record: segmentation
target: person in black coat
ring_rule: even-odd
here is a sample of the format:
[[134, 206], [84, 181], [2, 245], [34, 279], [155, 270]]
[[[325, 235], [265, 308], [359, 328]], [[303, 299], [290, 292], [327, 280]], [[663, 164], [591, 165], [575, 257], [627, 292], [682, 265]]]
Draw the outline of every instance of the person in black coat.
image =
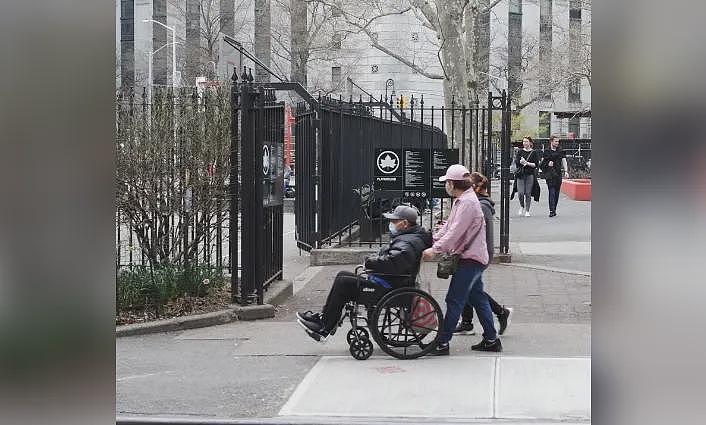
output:
[[556, 136], [551, 136], [550, 141], [550, 148], [545, 151], [541, 162], [540, 167], [546, 181], [549, 195], [549, 217], [556, 217], [556, 210], [560, 191], [562, 183], [562, 176], [567, 178], [569, 177], [567, 160], [563, 151], [559, 146], [559, 138]]
[[[427, 230], [417, 224], [418, 213], [413, 207], [400, 205], [391, 213], [384, 213], [384, 217], [390, 220], [389, 228], [391, 235], [390, 243], [381, 249], [378, 253], [367, 258], [364, 265], [367, 271], [369, 281], [386, 289], [394, 289], [409, 284], [411, 278], [390, 276], [386, 275], [408, 275], [415, 276], [418, 272], [423, 251], [432, 246], [432, 236]], [[342, 311], [346, 303], [356, 300], [359, 294], [358, 279], [354, 273], [342, 271], [336, 277], [321, 313], [314, 313], [310, 311], [302, 313], [297, 312], [297, 321], [305, 330], [309, 336], [318, 341], [324, 341], [336, 328], [341, 317]]]

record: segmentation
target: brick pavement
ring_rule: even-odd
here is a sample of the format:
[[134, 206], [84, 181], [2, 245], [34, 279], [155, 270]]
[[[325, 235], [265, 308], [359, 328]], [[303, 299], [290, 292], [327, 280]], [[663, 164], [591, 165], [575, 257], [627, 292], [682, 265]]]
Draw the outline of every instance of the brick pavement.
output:
[[[515, 308], [513, 321], [521, 323], [564, 323], [568, 324], [591, 323], [591, 278], [587, 276], [543, 270], [537, 270], [509, 265], [492, 265], [484, 274], [486, 289], [499, 303]], [[305, 286], [284, 304], [277, 307], [276, 315], [271, 321], [282, 321], [295, 320], [295, 312], [306, 310], [320, 311], [336, 274], [342, 270], [352, 271], [355, 265], [345, 266], [324, 266]], [[435, 278], [436, 263], [425, 263], [420, 275], [420, 279], [424, 285], [429, 285], [431, 292], [444, 308], [443, 302], [449, 281]]]

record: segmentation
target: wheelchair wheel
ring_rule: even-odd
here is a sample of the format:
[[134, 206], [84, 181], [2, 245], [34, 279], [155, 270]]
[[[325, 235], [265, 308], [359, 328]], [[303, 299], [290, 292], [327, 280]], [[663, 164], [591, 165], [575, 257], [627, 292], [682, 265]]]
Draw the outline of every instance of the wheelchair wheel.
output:
[[358, 327], [354, 330], [355, 329], [350, 329], [347, 334], [347, 341], [350, 346], [355, 340], [360, 339], [365, 339], [369, 340], [370, 338], [368, 331], [364, 328], [360, 327]]
[[399, 359], [411, 359], [421, 357], [432, 351], [439, 341], [443, 324], [443, 315], [441, 309], [435, 299], [425, 292], [415, 288], [399, 288], [385, 295], [374, 309], [369, 327], [373, 338], [383, 351], [392, 356]]
[[373, 351], [373, 346], [370, 340], [366, 338], [360, 338], [353, 341], [350, 345], [349, 350], [353, 358], [360, 360], [366, 360], [372, 355]]

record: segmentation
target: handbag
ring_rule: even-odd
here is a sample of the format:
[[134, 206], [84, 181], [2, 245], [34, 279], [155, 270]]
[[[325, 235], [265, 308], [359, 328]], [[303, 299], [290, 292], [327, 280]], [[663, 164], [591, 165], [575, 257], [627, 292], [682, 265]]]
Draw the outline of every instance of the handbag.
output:
[[414, 331], [425, 334], [437, 329], [439, 322], [434, 307], [428, 300], [420, 296], [414, 296], [412, 300], [412, 310], [410, 324]]
[[[521, 166], [514, 161], [513, 162], [510, 168], [510, 172], [513, 174], [516, 179], [520, 178], [524, 175], [523, 170], [524, 172], [524, 166]], [[535, 152], [533, 149], [529, 154], [527, 158], [527, 162], [532, 162], [528, 160], [530, 160]], [[534, 172], [536, 177], [537, 168], [539, 167], [535, 167]], [[513, 169], [513, 164], [515, 167], [514, 172]]]
[[456, 272], [459, 262], [460, 258], [460, 254], [454, 253], [443, 253], [441, 256], [437, 265], [437, 278], [447, 279]]
[[[457, 271], [460, 259], [461, 253], [442, 253], [437, 266], [437, 278], [447, 279]], [[461, 252], [465, 252], [468, 248], [473, 242], [478, 235], [477, 233], [469, 242], [464, 248]]]

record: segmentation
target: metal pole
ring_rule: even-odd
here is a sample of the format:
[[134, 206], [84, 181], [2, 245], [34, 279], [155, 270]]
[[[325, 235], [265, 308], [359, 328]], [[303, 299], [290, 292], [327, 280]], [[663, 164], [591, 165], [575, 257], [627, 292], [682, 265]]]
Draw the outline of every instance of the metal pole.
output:
[[171, 28], [172, 34], [172, 86], [175, 90], [176, 86], [176, 37], [175, 28]]
[[153, 65], [153, 52], [149, 51], [147, 52], [149, 61], [148, 62], [148, 98], [151, 103], [152, 95], [152, 85], [153, 79], [152, 75]]

